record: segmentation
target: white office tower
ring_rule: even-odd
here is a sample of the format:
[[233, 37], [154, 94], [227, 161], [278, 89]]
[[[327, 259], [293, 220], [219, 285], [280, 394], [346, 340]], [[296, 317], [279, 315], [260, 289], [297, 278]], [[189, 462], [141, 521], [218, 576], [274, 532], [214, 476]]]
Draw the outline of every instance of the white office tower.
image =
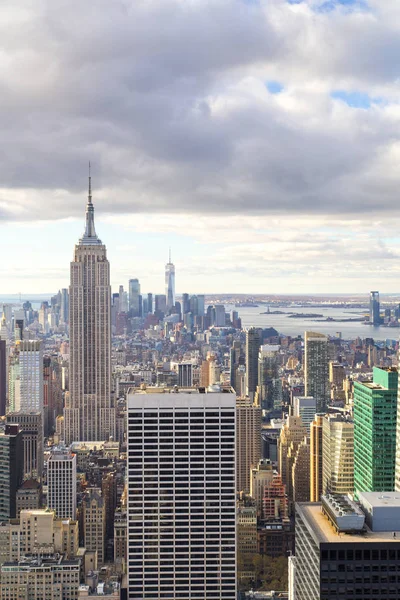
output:
[[69, 297], [69, 317], [70, 351], [69, 380], [70, 393], [66, 401], [66, 407], [64, 411], [65, 440], [68, 445], [74, 441], [107, 441], [110, 436], [115, 436], [115, 411], [112, 406], [111, 389], [111, 304], [110, 269], [105, 246], [96, 235], [94, 224], [94, 210], [91, 193], [91, 182], [89, 176], [89, 193], [86, 211], [86, 225], [84, 234], [75, 247], [74, 259], [71, 263]]
[[170, 309], [175, 305], [175, 267], [171, 260], [171, 253], [169, 253], [169, 261], [166, 265], [165, 270], [165, 292], [167, 304], [167, 308]]
[[163, 599], [236, 600], [235, 449], [235, 394], [231, 392], [200, 392], [195, 389], [174, 392], [164, 388], [149, 388], [141, 391], [132, 390], [128, 391], [128, 469], [127, 473], [128, 495], [128, 599]]
[[48, 483], [48, 508], [55, 511], [57, 517], [64, 519], [69, 518], [76, 519], [77, 499], [77, 468], [76, 455], [64, 450], [56, 450], [49, 456], [47, 473]]
[[311, 397], [303, 396], [295, 396], [293, 399], [293, 416], [302, 418], [303, 425], [307, 426], [307, 433], [309, 436], [310, 430], [310, 425], [314, 420], [316, 412], [316, 402], [315, 398]]
[[21, 412], [25, 413], [36, 412], [40, 412], [43, 416], [43, 396], [44, 392], [43, 383], [43, 357], [42, 342], [35, 340], [18, 340], [9, 361], [9, 412]]

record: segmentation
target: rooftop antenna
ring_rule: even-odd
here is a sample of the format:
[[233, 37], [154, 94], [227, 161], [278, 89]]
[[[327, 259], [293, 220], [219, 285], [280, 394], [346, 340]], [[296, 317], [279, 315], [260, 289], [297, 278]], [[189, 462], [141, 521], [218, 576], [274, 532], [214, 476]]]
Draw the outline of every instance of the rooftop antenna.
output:
[[88, 203], [91, 204], [92, 204], [92, 198], [91, 181], [91, 164], [89, 160], [89, 176], [88, 197]]
[[169, 262], [171, 265], [171, 247], [169, 247]]

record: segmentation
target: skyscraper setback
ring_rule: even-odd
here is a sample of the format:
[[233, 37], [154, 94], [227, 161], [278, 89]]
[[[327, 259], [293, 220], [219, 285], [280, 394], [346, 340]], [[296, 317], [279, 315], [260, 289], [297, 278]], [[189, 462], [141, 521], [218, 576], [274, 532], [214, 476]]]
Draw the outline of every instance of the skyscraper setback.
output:
[[75, 247], [74, 258], [71, 264], [71, 276], [69, 292], [70, 356], [70, 390], [64, 411], [65, 433], [65, 440], [68, 444], [74, 441], [103, 441], [115, 436], [115, 411], [112, 406], [111, 391], [111, 300], [110, 269], [105, 246], [96, 234], [94, 223], [94, 210], [91, 191], [91, 179], [89, 175], [89, 191], [86, 212], [86, 224], [84, 234]]

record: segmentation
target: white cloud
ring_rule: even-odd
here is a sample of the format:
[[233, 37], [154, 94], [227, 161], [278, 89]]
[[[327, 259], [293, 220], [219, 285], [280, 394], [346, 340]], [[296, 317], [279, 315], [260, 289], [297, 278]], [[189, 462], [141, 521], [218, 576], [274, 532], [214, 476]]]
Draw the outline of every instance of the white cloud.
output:
[[[334, 281], [349, 288], [363, 273], [365, 287], [369, 276], [381, 282], [398, 276], [397, 264], [399, 251], [396, 228], [399, 224], [400, 92], [397, 59], [400, 49], [400, 6], [391, 0], [370, 0], [367, 8], [338, 6], [332, 11], [318, 11], [315, 0], [292, 4], [282, 0], [261, 0], [257, 4], [235, 0], [99, 0], [96, 4], [74, 0], [31, 0], [4, 1], [0, 9], [0, 109], [2, 144], [0, 151], [0, 220], [27, 224], [81, 216], [84, 205], [87, 161], [92, 160], [95, 207], [105, 222], [141, 232], [185, 235], [196, 240], [200, 253], [181, 268], [189, 288], [206, 260], [212, 285], [226, 275], [230, 283], [238, 272], [243, 286], [264, 286], [263, 277], [302, 282], [329, 286]], [[354, 108], [330, 94], [337, 90], [363, 94], [372, 101], [370, 108]], [[269, 93], [266, 83], [275, 80], [284, 87], [279, 94]], [[131, 267], [121, 262], [116, 275], [121, 278]], [[130, 253], [125, 242], [114, 251], [120, 256]], [[36, 261], [46, 254], [46, 237], [42, 237], [43, 250], [34, 255]], [[157, 267], [150, 261], [145, 267], [150, 271]], [[217, 247], [219, 260], [210, 261]], [[230, 272], [229, 257], [236, 263]]]

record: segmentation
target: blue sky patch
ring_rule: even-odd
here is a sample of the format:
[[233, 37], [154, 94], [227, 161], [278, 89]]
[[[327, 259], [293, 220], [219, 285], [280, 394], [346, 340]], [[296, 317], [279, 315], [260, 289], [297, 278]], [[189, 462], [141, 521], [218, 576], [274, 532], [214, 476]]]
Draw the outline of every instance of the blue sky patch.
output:
[[266, 82], [266, 86], [268, 90], [271, 94], [279, 94], [284, 88], [282, 84], [280, 82], [272, 80], [273, 81], [268, 81]]
[[348, 7], [350, 13], [354, 10], [362, 10], [364, 11], [368, 9], [368, 3], [364, 0], [327, 0], [324, 2], [316, 3], [314, 7], [314, 12], [331, 12], [340, 7]]
[[375, 102], [366, 92], [354, 91], [336, 90], [331, 93], [331, 98], [340, 100], [344, 102], [349, 106], [353, 108], [358, 108], [367, 109], [371, 107], [371, 104]]

